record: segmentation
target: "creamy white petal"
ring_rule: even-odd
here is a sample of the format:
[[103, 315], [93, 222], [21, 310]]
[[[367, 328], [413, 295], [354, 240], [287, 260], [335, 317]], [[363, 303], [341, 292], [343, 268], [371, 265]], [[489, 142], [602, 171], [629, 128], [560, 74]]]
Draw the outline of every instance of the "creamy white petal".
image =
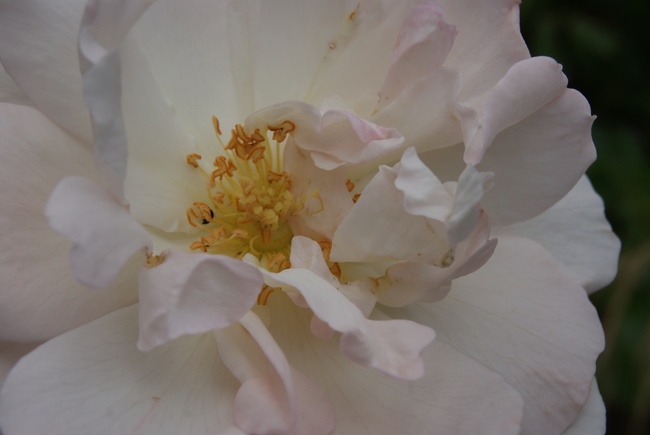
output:
[[12, 77], [7, 73], [3, 65], [0, 62], [0, 102], [33, 107], [34, 103], [27, 96], [16, 84]]
[[500, 238], [495, 253], [485, 266], [471, 274], [456, 280], [449, 295], [440, 302], [432, 304], [420, 304], [401, 309], [401, 315], [434, 328], [442, 341], [446, 342], [500, 374], [521, 393], [525, 401], [523, 433], [545, 435], [562, 432], [576, 417], [587, 397], [595, 369], [595, 360], [604, 347], [604, 340], [597, 314], [576, 278], [558, 264], [544, 248], [528, 239], [506, 236]]
[[46, 343], [21, 360], [8, 377], [0, 393], [0, 418], [4, 435], [40, 434], [67, 435], [72, 433], [105, 435], [124, 434], [153, 435], [201, 435], [244, 434], [234, 427], [232, 406], [238, 383], [221, 361], [212, 335], [204, 335], [181, 338], [149, 352], [138, 351], [135, 345], [137, 338], [137, 305], [114, 312], [91, 323], [62, 335]]
[[516, 234], [536, 240], [552, 253], [554, 257], [578, 275], [584, 288], [590, 293], [602, 288], [611, 282], [616, 274], [620, 247], [620, 241], [613, 232], [605, 217], [602, 199], [594, 191], [587, 177], [583, 176], [574, 188], [562, 199], [548, 210], [533, 219], [508, 226], [495, 228], [495, 234]]

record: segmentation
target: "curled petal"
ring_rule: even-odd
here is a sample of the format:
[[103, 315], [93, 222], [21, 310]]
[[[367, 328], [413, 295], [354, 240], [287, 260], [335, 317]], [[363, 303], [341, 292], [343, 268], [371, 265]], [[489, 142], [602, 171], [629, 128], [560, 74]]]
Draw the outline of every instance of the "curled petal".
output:
[[400, 147], [404, 139], [395, 129], [382, 127], [344, 110], [329, 110], [322, 114], [313, 106], [306, 103], [292, 101], [271, 106], [253, 113], [246, 121], [246, 128], [250, 131], [268, 126], [278, 126], [287, 121], [293, 124], [291, 134], [299, 149], [309, 152], [316, 166], [322, 169], [331, 170], [341, 167], [359, 165], [381, 157]]
[[240, 327], [236, 325], [215, 332], [215, 337], [225, 363], [242, 384], [235, 399], [235, 420], [239, 428], [247, 433], [264, 434], [282, 433], [299, 435], [303, 433], [312, 433], [316, 435], [324, 435], [332, 430], [334, 423], [333, 411], [328, 399], [322, 390], [310, 380], [290, 367], [282, 351], [261, 321], [254, 313], [249, 312], [239, 320]]
[[316, 316], [333, 329], [342, 333], [340, 344], [341, 351], [351, 359], [360, 364], [377, 369], [393, 377], [405, 379], [417, 379], [423, 375], [423, 365], [420, 353], [435, 337], [433, 330], [407, 320], [396, 320], [378, 321], [366, 319], [361, 311], [331, 284], [310, 270], [291, 268], [277, 274], [265, 273], [265, 281], [269, 286], [282, 287], [285, 291], [299, 293]]
[[48, 200], [45, 212], [51, 226], [75, 244], [69, 254], [74, 275], [85, 285], [98, 288], [103, 288], [108, 286], [133, 254], [140, 250], [144, 259], [144, 248], [151, 250], [151, 240], [148, 234], [108, 192], [95, 183], [83, 177], [74, 176], [63, 179], [55, 189]]
[[463, 109], [459, 110], [463, 124], [463, 131], [466, 148], [465, 157], [466, 162], [474, 165], [478, 164], [498, 133], [524, 119], [557, 97], [566, 89], [567, 79], [562, 72], [562, 66], [552, 59], [547, 57], [537, 57], [521, 61], [512, 66], [505, 76], [499, 81], [491, 91], [479, 119], [471, 119], [478, 114]]
[[480, 221], [472, 233], [457, 245], [453, 262], [448, 267], [441, 267], [416, 261], [398, 263], [389, 267], [384, 277], [380, 278], [380, 291], [378, 300], [381, 304], [394, 307], [405, 306], [417, 301], [424, 302], [436, 302], [444, 298], [450, 292], [452, 280], [476, 271], [486, 263], [493, 253], [497, 244], [497, 239], [488, 239], [490, 230], [486, 215], [482, 214]]
[[125, 202], [123, 186], [127, 162], [127, 146], [121, 110], [121, 92], [120, 61], [117, 48], [133, 25], [151, 3], [147, 0], [125, 1], [91, 0], [86, 5], [79, 33], [78, 45], [83, 76], [83, 90], [85, 99], [91, 114], [95, 149], [98, 157], [97, 164], [99, 172], [113, 196], [121, 202]]
[[255, 303], [258, 294], [263, 284], [261, 275], [256, 268], [242, 261], [225, 256], [195, 253], [185, 253], [174, 250], [162, 252], [163, 262], [154, 268], [143, 268], [140, 273], [139, 285], [140, 305], [140, 334], [137, 347], [142, 350], [149, 350], [166, 342], [185, 334], [198, 334], [225, 327], [239, 320]]

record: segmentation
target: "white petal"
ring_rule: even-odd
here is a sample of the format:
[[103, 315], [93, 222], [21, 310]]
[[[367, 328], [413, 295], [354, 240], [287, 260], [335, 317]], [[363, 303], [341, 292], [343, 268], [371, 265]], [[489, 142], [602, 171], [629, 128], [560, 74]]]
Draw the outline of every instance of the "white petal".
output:
[[[365, 188], [358, 201], [336, 230], [332, 242], [331, 260], [343, 262], [350, 261], [361, 262], [395, 260], [405, 260], [417, 258], [440, 257], [446, 249], [432, 230], [425, 217], [412, 215], [406, 212], [402, 205], [405, 196], [395, 186], [395, 175], [390, 168], [382, 166], [377, 174]], [[374, 237], [368, 237], [368, 226], [371, 222]]]
[[434, 338], [433, 331], [416, 323], [402, 320], [375, 321], [366, 319], [358, 308], [328, 282], [309, 270], [291, 268], [276, 274], [265, 273], [265, 282], [272, 287], [281, 287], [286, 291], [300, 293], [315, 315], [333, 329], [342, 333], [340, 342], [341, 352], [357, 363], [377, 369], [391, 376], [403, 379], [417, 379], [423, 375], [423, 367], [420, 353]]
[[493, 253], [497, 243], [497, 239], [489, 239], [490, 229], [486, 216], [482, 215], [479, 223], [471, 234], [456, 246], [453, 262], [448, 267], [440, 267], [430, 264], [413, 261], [401, 262], [391, 266], [386, 271], [385, 277], [380, 278], [379, 302], [384, 305], [395, 307], [405, 306], [417, 301], [426, 302], [436, 302], [446, 297], [451, 287], [452, 280], [476, 271], [486, 263]]
[[149, 350], [185, 334], [198, 334], [225, 327], [239, 320], [255, 303], [263, 283], [261, 275], [255, 267], [236, 259], [220, 255], [189, 253], [172, 250], [161, 253], [164, 262], [155, 267], [141, 269], [139, 281], [140, 311], [140, 332], [138, 348], [142, 350]]
[[411, 83], [417, 80], [430, 71], [440, 68], [450, 50], [456, 35], [456, 28], [444, 21], [439, 4], [435, 2], [430, 1], [418, 5], [412, 9], [402, 25], [397, 42], [392, 54], [392, 63], [380, 92], [380, 104], [383, 105], [394, 98]]
[[0, 418], [4, 435], [35, 434], [68, 435], [72, 433], [105, 435], [122, 434], [157, 435], [186, 435], [243, 434], [235, 429], [232, 417], [232, 405], [238, 384], [220, 360], [212, 335], [185, 337], [149, 352], [138, 351], [135, 345], [137, 338], [137, 305], [119, 310], [89, 324], [62, 335], [48, 342], [21, 360], [8, 377], [0, 393]]
[[[120, 50], [120, 59], [122, 67], [122, 108], [128, 144], [128, 158], [125, 185], [125, 193], [130, 205], [130, 212], [139, 222], [150, 225], [168, 232], [181, 231], [189, 232], [192, 228], [186, 219], [185, 210], [197, 201], [209, 203], [206, 186], [207, 180], [202, 172], [186, 163], [187, 154], [197, 153], [210, 163], [215, 157], [224, 153], [213, 132], [210, 143], [200, 143], [191, 133], [185, 131], [181, 120], [174, 108], [162, 95], [145, 54], [133, 37], [128, 37]], [[207, 116], [201, 120], [212, 128], [211, 118]]]
[[333, 435], [419, 435], [431, 433], [432, 428], [440, 434], [487, 434], [502, 435], [518, 433], [522, 410], [522, 399], [500, 376], [444, 343], [434, 342], [424, 350], [425, 371], [422, 379], [407, 382], [397, 380], [355, 364], [341, 355], [335, 340], [321, 340], [308, 333], [310, 313], [296, 308], [280, 294], [274, 295], [269, 300], [272, 307], [271, 331], [294, 366], [325, 389], [335, 407], [336, 425]]
[[82, 285], [71, 275], [68, 253], [71, 243], [51, 228], [42, 212], [51, 190], [63, 177], [74, 174], [95, 177], [91, 152], [33, 108], [0, 103], [0, 130], [3, 140], [0, 150], [0, 195], [4, 204], [0, 209], [0, 274], [2, 278], [2, 290], [0, 294], [0, 340], [33, 342], [42, 341], [85, 323], [115, 309], [134, 303], [136, 299], [136, 264], [130, 264], [110, 289], [92, 290]]
[[292, 122], [296, 129], [291, 131], [291, 136], [298, 148], [309, 153], [317, 167], [326, 170], [332, 170], [339, 167], [356, 166], [377, 159], [390, 153], [400, 147], [404, 139], [395, 129], [383, 127], [361, 118], [350, 112], [339, 110], [329, 110], [322, 114], [312, 105], [297, 101], [287, 101], [259, 110], [246, 119], [245, 127], [250, 133], [258, 128], [262, 130], [269, 126], [277, 126], [286, 121]]
[[77, 37], [85, 0], [27, 0], [21, 1], [3, 0], [0, 4], [0, 58], [4, 66], [25, 93], [47, 117], [88, 144], [92, 137], [89, 117], [82, 94], [82, 88], [77, 51]]
[[527, 239], [509, 236], [501, 238], [493, 256], [481, 269], [456, 281], [449, 295], [440, 302], [428, 305], [420, 304], [401, 309], [405, 317], [433, 327], [439, 334], [439, 338], [500, 374], [521, 393], [525, 402], [523, 426], [524, 433], [545, 435], [562, 432], [576, 417], [587, 397], [595, 369], [595, 359], [604, 347], [603, 333], [597, 315], [586, 294], [573, 275], [564, 270], [541, 246]]
[[477, 169], [495, 173], [494, 188], [487, 192], [482, 203], [493, 224], [508, 224], [531, 218], [542, 212], [566, 195], [577, 182], [596, 157], [595, 148], [591, 139], [591, 128], [594, 118], [590, 113], [590, 108], [586, 100], [578, 91], [568, 89], [557, 98], [529, 117], [498, 134]]
[[445, 21], [456, 26], [458, 33], [451, 51], [445, 62], [446, 66], [459, 70], [462, 75], [462, 89], [459, 97], [461, 104], [474, 106], [483, 104], [487, 93], [503, 76], [513, 64], [530, 56], [519, 30], [519, 2], [515, 0], [490, 0], [477, 3], [471, 0], [440, 0]]
[[26, 106], [34, 107], [34, 103], [27, 96], [16, 84], [12, 77], [7, 73], [3, 65], [0, 62], [0, 102], [4, 103], [8, 103]]
[[495, 228], [495, 234], [516, 234], [536, 240], [552, 253], [554, 257], [579, 276], [583, 287], [590, 293], [603, 287], [610, 283], [616, 275], [620, 242], [612, 230], [604, 215], [603, 202], [593, 189], [587, 177], [583, 176], [576, 186], [562, 199], [548, 210], [533, 219], [508, 226]]
[[215, 336], [225, 363], [242, 384], [235, 400], [235, 419], [239, 427], [248, 433], [262, 434], [273, 433], [301, 434], [306, 433], [317, 435], [330, 433], [334, 424], [334, 417], [332, 407], [324, 392], [312, 381], [291, 368], [278, 345], [257, 316], [251, 312], [240, 320], [241, 327], [234, 326], [215, 332]]
[[521, 61], [512, 66], [505, 75], [494, 87], [490, 92], [486, 104], [478, 114], [472, 110], [464, 110], [460, 111], [463, 127], [463, 134], [466, 147], [465, 158], [466, 162], [474, 165], [478, 164], [498, 133], [531, 115], [557, 97], [565, 90], [568, 80], [562, 72], [562, 67], [552, 59], [545, 57], [537, 57]]
[[604, 435], [606, 431], [606, 409], [599, 391], [595, 377], [591, 386], [588, 400], [582, 408], [577, 418], [562, 435]]
[[120, 202], [124, 202], [123, 182], [126, 174], [127, 156], [127, 146], [121, 110], [121, 90], [120, 61], [117, 48], [134, 23], [151, 3], [147, 0], [123, 1], [113, 2], [109, 0], [92, 0], [87, 3], [79, 32], [79, 41], [78, 45], [83, 76], [83, 87], [84, 97], [90, 112], [93, 129], [94, 143], [98, 158], [97, 165], [101, 177], [112, 195]]
[[1, 386], [6, 376], [14, 365], [24, 356], [36, 348], [41, 343], [22, 343], [0, 342], [0, 386]]
[[[330, 171], [323, 170], [317, 167], [309, 156], [298, 150], [290, 137], [285, 148], [284, 168], [292, 177], [293, 182], [291, 192], [298, 197], [304, 196], [307, 200], [304, 212], [290, 218], [289, 223], [294, 234], [308, 237], [317, 240], [331, 240], [337, 227], [353, 206], [352, 197], [346, 186], [347, 174], [346, 168], [340, 168]], [[316, 193], [322, 202], [312, 195]]]
[[108, 192], [94, 182], [82, 177], [66, 177], [59, 183], [50, 197], [46, 206], [46, 215], [52, 227], [74, 243], [70, 256], [71, 266], [76, 277], [85, 285], [98, 288], [104, 288], [110, 285], [132, 255], [139, 251], [144, 260], [144, 247], [151, 253], [152, 243], [148, 234]]

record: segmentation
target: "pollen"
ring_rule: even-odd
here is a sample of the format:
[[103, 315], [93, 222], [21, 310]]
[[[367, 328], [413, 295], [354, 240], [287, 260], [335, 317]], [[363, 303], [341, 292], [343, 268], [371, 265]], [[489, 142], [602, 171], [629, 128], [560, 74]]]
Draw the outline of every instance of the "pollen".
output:
[[[293, 236], [289, 223], [291, 217], [306, 212], [306, 202], [315, 198], [321, 205], [319, 212], [323, 207], [322, 200], [316, 191], [308, 195], [298, 196], [291, 191], [293, 182], [292, 177], [283, 167], [283, 153], [287, 138], [297, 128], [294, 123], [287, 120], [275, 125], [269, 125], [265, 128], [248, 131], [239, 123], [230, 130], [230, 137], [227, 142], [223, 142], [220, 120], [216, 116], [211, 119], [218, 143], [222, 149], [214, 159], [211, 168], [198, 153], [186, 155], [186, 162], [206, 176], [207, 202], [195, 201], [186, 211], [186, 218], [189, 224], [198, 231], [197, 237], [189, 246], [190, 250], [207, 253], [227, 255], [240, 259], [249, 253], [257, 257], [261, 265], [271, 271], [278, 272], [289, 267], [290, 242]], [[265, 302], [273, 289], [269, 288], [260, 294], [261, 300]]]

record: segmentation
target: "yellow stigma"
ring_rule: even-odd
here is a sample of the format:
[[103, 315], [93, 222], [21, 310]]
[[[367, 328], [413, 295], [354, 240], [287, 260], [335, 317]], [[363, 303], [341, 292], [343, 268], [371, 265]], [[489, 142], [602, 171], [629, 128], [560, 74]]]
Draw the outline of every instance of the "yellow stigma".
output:
[[224, 145], [219, 120], [214, 116], [212, 120], [217, 139], [224, 151], [214, 159], [210, 169], [199, 154], [186, 155], [186, 162], [206, 175], [206, 187], [211, 203], [195, 202], [186, 211], [187, 220], [191, 226], [203, 229], [202, 234], [189, 246], [192, 250], [241, 258], [247, 254], [251, 254], [258, 258], [263, 266], [274, 272], [289, 267], [288, 257], [293, 234], [288, 223], [288, 218], [304, 211], [306, 198], [297, 196], [291, 192], [292, 176], [283, 170], [283, 152], [287, 136], [295, 129], [295, 125], [289, 121], [267, 126], [263, 132], [258, 129], [248, 134], [242, 125], [237, 125], [231, 131], [230, 140]]

